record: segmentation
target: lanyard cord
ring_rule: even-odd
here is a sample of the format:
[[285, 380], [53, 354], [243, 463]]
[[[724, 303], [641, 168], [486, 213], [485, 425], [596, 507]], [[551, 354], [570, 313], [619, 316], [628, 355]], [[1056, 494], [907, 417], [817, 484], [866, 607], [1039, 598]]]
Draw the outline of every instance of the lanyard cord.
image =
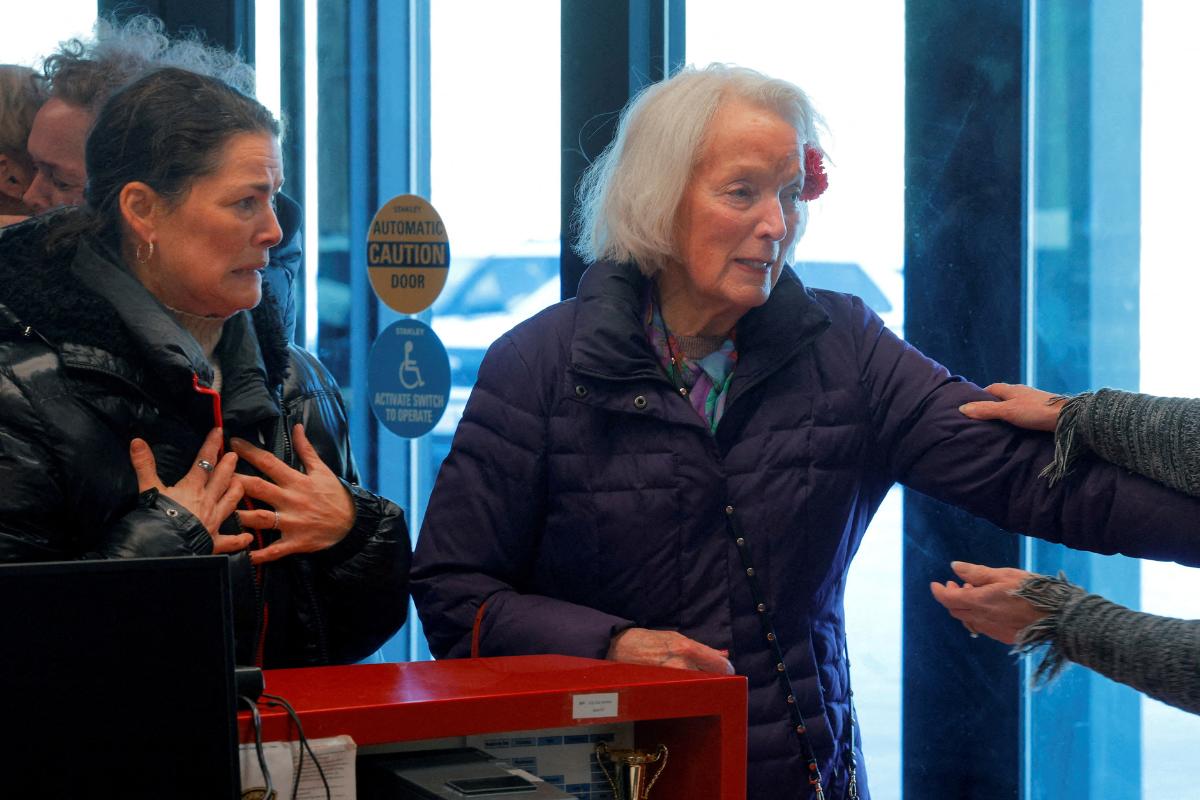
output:
[[[815, 800], [825, 800], [823, 780], [813, 746], [797, 703], [780, 644], [775, 631], [772, 611], [768, 606], [752, 561], [749, 543], [736, 517], [732, 506], [726, 506], [725, 510], [728, 522], [728, 529], [732, 535], [748, 581], [763, 635], [769, 645], [776, 662], [775, 667], [780, 687], [785, 696], [789, 715], [793, 728], [799, 739], [803, 756], [807, 762], [808, 780], [813, 789]], [[854, 740], [853, 710], [851, 705], [849, 713], [850, 755], [848, 762], [849, 783], [848, 800], [858, 800], [856, 759], [853, 754]]]

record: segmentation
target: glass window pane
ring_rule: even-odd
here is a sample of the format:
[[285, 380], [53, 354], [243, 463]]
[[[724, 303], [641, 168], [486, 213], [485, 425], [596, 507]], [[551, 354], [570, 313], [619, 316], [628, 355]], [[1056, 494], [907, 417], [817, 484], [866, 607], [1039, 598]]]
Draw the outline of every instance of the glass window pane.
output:
[[[690, 64], [733, 63], [792, 81], [805, 90], [829, 126], [821, 141], [829, 155], [830, 189], [811, 207], [808, 228], [796, 251], [797, 268], [806, 284], [860, 295], [899, 334], [903, 329], [904, 111], [904, 1], [884, 0], [871, 4], [872, 25], [864, 25], [861, 5], [825, 3], [818, 6], [786, 0], [747, 0], [731, 14], [729, 4], [718, 0], [691, 0], [686, 7], [686, 58]], [[845, 602], [853, 687], [872, 794], [878, 800], [898, 799], [900, 783], [901, 537], [901, 493], [897, 488], [885, 498], [850, 569]], [[797, 33], [811, 27], [814, 13], [819, 17], [820, 36], [801, 36]], [[870, 235], [864, 236], [864, 221], [869, 219]]]
[[444, 221], [451, 244], [451, 265], [446, 286], [433, 308], [432, 325], [448, 350], [452, 372], [452, 390], [446, 412], [431, 435], [431, 469], [436, 471], [446, 453], [487, 346], [513, 326], [559, 299], [560, 161], [560, 1], [540, 0], [522, 5], [520, 45], [495, 31], [512, 30], [513, 7], [485, 0], [431, 5], [431, 200]]
[[[1087, 4], [1035, 3], [1032, 136], [1032, 380], [1047, 390], [1073, 392], [1105, 386], [1166, 396], [1200, 396], [1200, 374], [1193, 367], [1188, 322], [1200, 280], [1194, 269], [1181, 268], [1192, 249], [1189, 188], [1200, 170], [1187, 156], [1200, 112], [1179, 99], [1191, 93], [1189, 78], [1200, 65], [1189, 35], [1200, 21], [1196, 8], [1163, 0], [1116, 0]], [[1029, 797], [1137, 798], [1191, 796], [1200, 774], [1194, 756], [1200, 720], [1075, 665], [1050, 686], [1029, 696], [1031, 723]], [[1160, 615], [1200, 619], [1195, 571], [1178, 565], [1081, 554], [1036, 542], [1032, 547], [1034, 569], [1045, 573], [1063, 567], [1071, 579], [1114, 601]]]

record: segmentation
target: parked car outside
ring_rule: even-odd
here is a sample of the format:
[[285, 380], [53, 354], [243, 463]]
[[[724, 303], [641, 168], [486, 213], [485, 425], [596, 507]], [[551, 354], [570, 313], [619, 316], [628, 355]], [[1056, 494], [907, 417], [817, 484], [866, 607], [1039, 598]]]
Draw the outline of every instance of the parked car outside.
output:
[[453, 262], [444, 293], [433, 306], [432, 327], [447, 350], [451, 373], [451, 388], [445, 412], [431, 433], [431, 453], [435, 469], [447, 453], [467, 398], [474, 385], [483, 356], [493, 342], [517, 324], [560, 299], [560, 263], [558, 242], [533, 242], [518, 251], [491, 255], [483, 258]]

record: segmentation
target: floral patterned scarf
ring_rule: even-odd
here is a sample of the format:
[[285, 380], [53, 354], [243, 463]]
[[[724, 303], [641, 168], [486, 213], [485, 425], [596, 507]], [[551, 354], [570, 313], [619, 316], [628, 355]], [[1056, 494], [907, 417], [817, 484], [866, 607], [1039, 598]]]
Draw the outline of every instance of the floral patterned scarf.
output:
[[698, 360], [686, 358], [674, 335], [667, 329], [656, 299], [656, 293], [650, 283], [645, 294], [643, 321], [648, 338], [668, 378], [677, 389], [686, 389], [686, 398], [701, 418], [705, 420], [711, 433], [715, 433], [718, 424], [724, 412], [727, 393], [738, 358], [734, 336], [725, 340], [717, 350]]

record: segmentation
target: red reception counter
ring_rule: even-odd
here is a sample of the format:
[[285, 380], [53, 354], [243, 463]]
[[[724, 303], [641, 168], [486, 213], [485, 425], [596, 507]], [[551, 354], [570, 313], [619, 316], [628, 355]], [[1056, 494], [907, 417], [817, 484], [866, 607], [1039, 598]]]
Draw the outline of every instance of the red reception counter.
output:
[[[507, 657], [265, 671], [266, 692], [284, 697], [294, 706], [310, 739], [348, 734], [361, 746], [501, 732], [632, 722], [636, 746], [651, 749], [662, 743], [669, 748], [671, 762], [654, 789], [654, 798], [718, 798], [737, 800], [745, 797], [746, 763], [746, 682], [741, 676], [717, 676], [697, 672], [564, 656], [518, 656]], [[264, 741], [296, 739], [296, 730], [284, 711], [262, 710]], [[238, 715], [241, 742], [253, 742], [254, 734], [248, 711]]]

